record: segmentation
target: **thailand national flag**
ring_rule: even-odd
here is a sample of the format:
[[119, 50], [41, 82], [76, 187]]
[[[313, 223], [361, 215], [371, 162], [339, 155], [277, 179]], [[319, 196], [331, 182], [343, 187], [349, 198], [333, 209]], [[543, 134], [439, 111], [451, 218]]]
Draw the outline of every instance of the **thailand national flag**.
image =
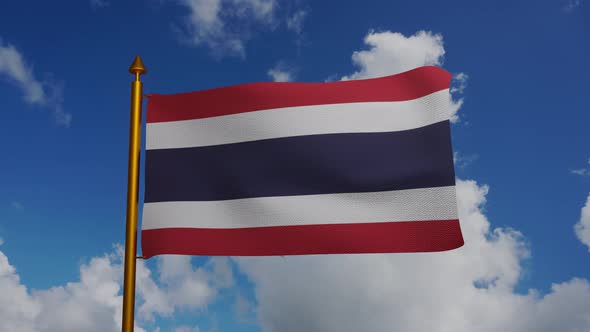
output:
[[142, 226], [142, 253], [145, 258], [162, 254], [249, 256], [354, 253], [427, 252], [453, 249], [463, 245], [457, 212], [453, 158], [450, 136], [449, 109], [451, 74], [437, 67], [427, 66], [383, 78], [323, 83], [254, 83], [172, 95], [149, 95], [147, 107], [145, 190]]

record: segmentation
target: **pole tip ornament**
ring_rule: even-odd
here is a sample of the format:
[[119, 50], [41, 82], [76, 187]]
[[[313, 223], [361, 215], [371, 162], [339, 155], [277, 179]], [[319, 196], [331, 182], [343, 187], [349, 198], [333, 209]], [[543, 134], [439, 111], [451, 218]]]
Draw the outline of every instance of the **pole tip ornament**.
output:
[[133, 74], [137, 74], [141, 75], [145, 73], [146, 73], [146, 69], [139, 55], [137, 55], [129, 68], [129, 72]]

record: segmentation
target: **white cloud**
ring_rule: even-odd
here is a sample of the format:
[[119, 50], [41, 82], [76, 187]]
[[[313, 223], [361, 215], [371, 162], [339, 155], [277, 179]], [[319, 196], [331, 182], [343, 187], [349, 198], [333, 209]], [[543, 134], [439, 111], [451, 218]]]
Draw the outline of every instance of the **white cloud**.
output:
[[217, 56], [229, 55], [245, 57], [245, 44], [249, 37], [249, 26], [253, 24], [269, 25], [273, 22], [276, 5], [276, 0], [178, 0], [182, 5], [188, 9], [189, 14], [185, 21], [184, 28], [185, 39], [189, 43], [196, 46], [205, 45]]
[[276, 257], [256, 258], [252, 257], [235, 259], [255, 284], [260, 322], [265, 332], [318, 331], [458, 331], [581, 331], [590, 329], [590, 284], [584, 278], [553, 285], [550, 293], [542, 297], [534, 289], [525, 294], [516, 294], [515, 287], [523, 273], [522, 263], [529, 255], [526, 244], [520, 233], [509, 229], [493, 228], [483, 212], [489, 188], [472, 181], [458, 180], [457, 187], [461, 225], [466, 244], [461, 248], [447, 252], [422, 254], [291, 256], [286, 260]]
[[115, 331], [120, 329], [119, 321], [121, 312], [121, 298], [118, 294], [120, 289], [120, 274], [122, 274], [121, 266], [117, 264], [113, 265], [110, 257], [92, 258], [88, 265], [83, 265], [80, 269], [80, 281], [67, 284], [63, 286], [53, 287], [47, 290], [33, 291], [32, 296], [40, 305], [41, 309], [35, 319], [35, 323], [43, 331]]
[[182, 326], [180, 327], [178, 327], [173, 331], [178, 332], [198, 332], [201, 330], [197, 327], [199, 326], [192, 327]]
[[273, 68], [272, 68], [267, 71], [267, 75], [275, 82], [288, 82], [293, 80], [294, 78], [294, 74], [292, 70], [290, 70], [284, 66], [278, 65]]
[[455, 75], [453, 79], [458, 85], [451, 87], [450, 92], [453, 93], [457, 93], [462, 94], [467, 86], [467, 81], [469, 77], [468, 75], [462, 72], [461, 72], [456, 75]]
[[172, 315], [174, 311], [174, 306], [165, 290], [159, 287], [156, 281], [152, 276], [152, 272], [147, 268], [143, 262], [138, 262], [136, 273], [136, 291], [144, 300], [140, 303], [136, 303], [136, 310], [138, 319], [150, 322], [155, 319], [155, 315], [159, 315], [164, 317], [168, 317]]
[[579, 240], [586, 245], [590, 249], [590, 193], [584, 206], [581, 210], [581, 214], [579, 222], [574, 226], [575, 232]]
[[[387, 31], [381, 32], [370, 31], [363, 41], [369, 46], [369, 50], [355, 51], [352, 56], [353, 64], [359, 69], [355, 72], [342, 77], [342, 80], [373, 78], [401, 73], [421, 66], [434, 65], [439, 66], [443, 63], [445, 52], [442, 35], [433, 33], [429, 31], [420, 31], [408, 37], [400, 33]], [[449, 101], [449, 109], [451, 121], [456, 122], [460, 119], [457, 114], [464, 101], [462, 97], [454, 101], [451, 97]], [[451, 88], [451, 93], [462, 93], [466, 85], [468, 74], [460, 73], [455, 76], [455, 81], [459, 83], [458, 87]]]
[[26, 288], [20, 283], [20, 279], [16, 272], [15, 268], [10, 264], [7, 257], [0, 251], [0, 291], [3, 296], [0, 296], [0, 331], [18, 331], [25, 332], [34, 331], [35, 327], [34, 318], [39, 315], [41, 308], [40, 304], [32, 298], [27, 292]]
[[242, 323], [256, 323], [255, 318], [256, 311], [255, 310], [255, 305], [249, 301], [247, 298], [240, 294], [235, 297], [234, 308], [234, 313], [237, 320]]
[[221, 288], [228, 288], [233, 286], [234, 284], [233, 270], [230, 261], [227, 257], [211, 257], [208, 263], [208, 267], [210, 267], [211, 273], [212, 282], [216, 287]]
[[166, 286], [166, 299], [171, 306], [186, 309], [193, 309], [203, 307], [211, 301], [216, 294], [216, 289], [210, 283], [212, 279], [209, 273], [203, 268], [193, 268], [191, 264], [191, 256], [163, 256], [158, 258], [158, 269], [160, 272], [160, 282]]
[[[4, 254], [0, 250], [0, 319], [0, 331], [43, 332], [95, 331], [99, 332], [120, 331], [122, 310], [122, 248], [118, 247], [114, 253], [100, 257], [96, 257], [80, 267], [80, 280], [63, 285], [40, 290], [29, 290], [21, 282], [19, 276]], [[190, 264], [190, 257], [161, 256], [158, 260], [159, 280], [154, 279], [151, 272], [142, 260], [137, 262], [136, 301], [138, 313], [136, 323], [149, 322], [153, 321], [155, 315], [166, 317], [173, 315], [176, 310], [186, 308], [202, 308], [212, 301], [218, 287], [230, 287], [233, 283], [233, 273], [227, 259], [215, 259], [207, 263], [205, 268], [194, 269]], [[137, 325], [135, 331], [146, 331]], [[185, 331], [199, 331], [196, 327]]]
[[403, 72], [422, 66], [429, 65], [441, 65], [445, 52], [443, 45], [443, 37], [439, 34], [434, 34], [428, 31], [420, 31], [409, 37], [407, 37], [400, 33], [387, 31], [381, 32], [370, 31], [363, 42], [371, 48], [369, 50], [355, 51], [352, 56], [353, 63], [360, 69], [350, 75], [342, 77], [345, 79], [360, 79], [385, 76]]
[[53, 112], [54, 117], [57, 124], [65, 126], [69, 126], [71, 121], [71, 115], [63, 111], [62, 89], [60, 85], [54, 82], [42, 82], [37, 79], [34, 74], [31, 66], [27, 65], [22, 54], [12, 45], [8, 44], [5, 45], [0, 38], [0, 77], [4, 77], [21, 89], [24, 95], [25, 102], [29, 104], [50, 108]]
[[0, 73], [6, 76], [19, 86], [23, 90], [25, 101], [31, 104], [43, 104], [46, 98], [42, 83], [35, 78], [31, 68], [27, 66], [23, 58], [23, 57], [15, 47], [9, 44], [5, 46], [0, 43]]
[[197, 309], [206, 307], [217, 295], [218, 289], [231, 287], [234, 283], [233, 271], [228, 259], [223, 257], [212, 257], [204, 267], [195, 268], [191, 265], [191, 256], [166, 255], [157, 257], [158, 283], [150, 278], [151, 272], [143, 266], [137, 270], [138, 292], [143, 296], [144, 302], [138, 307], [139, 317], [147, 321], [152, 321], [155, 314], [169, 318], [177, 309]]
[[574, 169], [570, 170], [571, 173], [577, 175], [583, 176], [586, 175], [590, 175], [590, 169], [585, 168], [582, 168], [578, 169]]
[[[577, 175], [584, 176], [590, 176], [590, 168], [588, 167], [584, 167], [576, 169], [572, 169], [571, 168], [570, 173]], [[588, 164], [590, 164], [590, 157], [588, 160]]]
[[219, 16], [221, 9], [221, 0], [183, 0], [180, 2], [189, 9], [189, 16], [186, 22], [187, 33], [190, 39], [189, 41], [196, 45], [206, 44], [212, 49], [218, 52], [227, 51], [243, 56], [244, 52], [242, 41], [235, 37], [228, 36], [223, 22]]
[[[36, 332], [79, 331], [120, 331], [121, 306], [120, 285], [120, 277], [122, 270], [119, 257], [111, 255], [91, 259], [89, 263], [81, 266], [80, 271], [80, 281], [68, 283], [62, 286], [53, 287], [45, 290], [34, 290], [30, 291], [21, 283], [14, 267], [8, 262], [8, 258], [0, 251], [0, 318], [0, 331]], [[137, 331], [145, 331], [137, 326]]]
[[305, 19], [308, 13], [304, 10], [299, 10], [294, 13], [294, 14], [287, 18], [286, 24], [288, 29], [293, 31], [297, 33], [297, 34], [301, 34], [303, 30], [303, 27]]

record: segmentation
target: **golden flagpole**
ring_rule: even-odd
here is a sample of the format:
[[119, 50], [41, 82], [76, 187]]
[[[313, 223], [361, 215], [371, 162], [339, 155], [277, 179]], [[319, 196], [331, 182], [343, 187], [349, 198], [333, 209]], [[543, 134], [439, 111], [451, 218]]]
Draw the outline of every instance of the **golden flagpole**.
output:
[[123, 313], [122, 322], [122, 332], [133, 332], [134, 328], [135, 287], [136, 271], [137, 230], [138, 208], [139, 174], [139, 166], [141, 130], [142, 85], [140, 79], [140, 75], [144, 74], [146, 70], [140, 57], [137, 55], [129, 69], [129, 72], [135, 75], [135, 79], [132, 83], [131, 98], [130, 132], [129, 141], [128, 184], [127, 198], [126, 231], [124, 274]]

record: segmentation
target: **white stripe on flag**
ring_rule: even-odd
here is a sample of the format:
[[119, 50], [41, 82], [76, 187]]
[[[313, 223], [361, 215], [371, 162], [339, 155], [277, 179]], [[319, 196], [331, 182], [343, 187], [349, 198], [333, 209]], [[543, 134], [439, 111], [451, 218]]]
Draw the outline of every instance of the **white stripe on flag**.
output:
[[445, 89], [420, 98], [407, 101], [389, 102], [369, 102], [304, 106], [257, 111], [202, 119], [166, 122], [148, 123], [146, 130], [146, 150], [205, 146], [293, 136], [338, 133], [356, 133], [401, 131], [418, 128], [449, 119], [449, 90]]
[[164, 228], [233, 228], [321, 224], [334, 224], [374, 222], [445, 220], [457, 219], [457, 213], [454, 186], [378, 192], [266, 197], [216, 201], [158, 202], [144, 204], [142, 230]]

